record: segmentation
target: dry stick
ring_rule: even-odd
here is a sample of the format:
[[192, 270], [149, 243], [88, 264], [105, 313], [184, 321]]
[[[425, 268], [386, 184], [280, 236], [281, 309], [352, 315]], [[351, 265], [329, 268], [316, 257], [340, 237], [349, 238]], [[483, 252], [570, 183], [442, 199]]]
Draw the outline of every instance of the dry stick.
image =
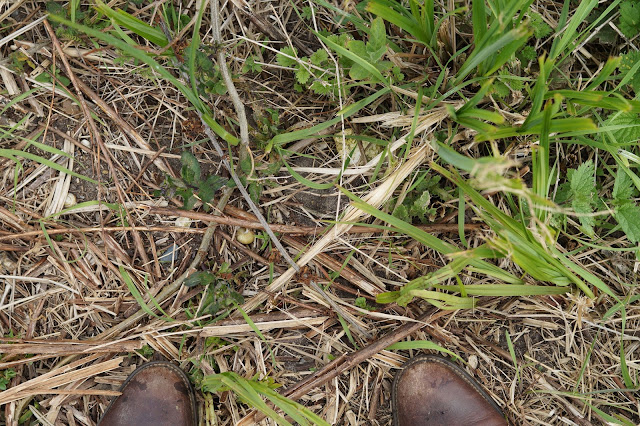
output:
[[[235, 109], [240, 129], [241, 148], [245, 148], [246, 152], [239, 152], [239, 159], [241, 163], [243, 159], [243, 155], [248, 155], [249, 145], [249, 135], [248, 124], [244, 105], [241, 100], [236, 89], [228, 69], [223, 49], [219, 49], [218, 54], [218, 64], [226, 87]], [[210, 0], [211, 12], [211, 17], [212, 31], [214, 40], [218, 45], [222, 45], [223, 40], [221, 35], [220, 20], [219, 0]]]
[[[46, 19], [43, 22], [52, 40], [54, 46], [63, 63], [69, 78], [74, 86], [84, 114], [91, 129], [94, 139], [98, 144], [100, 150], [104, 153], [105, 159], [112, 175], [118, 197], [123, 206], [125, 203], [125, 195], [117, 179], [116, 169], [113, 164], [110, 151], [108, 151], [87, 105], [80, 86], [76, 77], [72, 69], [52, 28]], [[150, 263], [140, 235], [137, 231], [133, 231], [133, 236], [136, 247], [141, 256], [147, 272], [151, 275], [150, 267], [148, 266]], [[129, 223], [135, 223], [128, 209], [124, 209]]]
[[[311, 376], [284, 390], [282, 393], [285, 397], [296, 400], [307, 394], [313, 389], [321, 386], [346, 371], [371, 358], [378, 353], [393, 344], [418, 331], [426, 325], [431, 323], [440, 317], [451, 313], [451, 311], [441, 311], [437, 313], [437, 309], [433, 308], [418, 318], [417, 322], [407, 323], [359, 350], [348, 355], [344, 355], [331, 362]], [[237, 426], [255, 424], [265, 417], [260, 413], [254, 411], [242, 419]]]

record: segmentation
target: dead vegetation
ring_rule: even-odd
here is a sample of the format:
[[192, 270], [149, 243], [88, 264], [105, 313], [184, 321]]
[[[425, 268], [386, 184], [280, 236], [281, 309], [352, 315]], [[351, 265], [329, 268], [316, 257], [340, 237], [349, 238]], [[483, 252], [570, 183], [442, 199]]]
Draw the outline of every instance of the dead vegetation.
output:
[[[1, 424], [95, 424], [127, 375], [139, 364], [151, 359], [168, 359], [180, 365], [198, 386], [204, 376], [230, 370], [248, 379], [275, 381], [283, 394], [301, 403], [331, 424], [390, 424], [390, 383], [397, 368], [420, 349], [388, 350], [397, 341], [431, 341], [460, 356], [467, 369], [499, 404], [512, 424], [605, 424], [617, 415], [638, 423], [639, 407], [634, 390], [626, 387], [621, 371], [621, 342], [630, 376], [637, 381], [640, 325], [637, 304], [637, 263], [631, 251], [615, 250], [623, 237], [614, 234], [592, 249], [573, 252], [578, 243], [565, 237], [560, 244], [571, 259], [607, 283], [626, 304], [625, 314], [604, 315], [616, 302], [601, 292], [593, 300], [578, 292], [556, 295], [479, 298], [475, 309], [439, 310], [419, 299], [406, 306], [375, 304], [375, 297], [448, 264], [448, 258], [400, 233], [363, 225], [385, 223], [348, 204], [347, 196], [334, 187], [313, 190], [291, 176], [291, 169], [317, 184], [337, 183], [383, 211], [401, 203], [417, 174], [436, 156], [428, 142], [436, 132], [451, 131], [446, 102], [421, 116], [411, 135], [413, 150], [403, 152], [413, 120], [412, 105], [385, 94], [350, 118], [344, 118], [315, 136], [284, 145], [292, 168], [287, 169], [267, 147], [269, 138], [325, 122], [342, 109], [374, 92], [366, 85], [346, 97], [297, 93], [292, 71], [278, 63], [275, 53], [289, 44], [307, 56], [324, 46], [308, 27], [338, 32], [334, 11], [306, 2], [222, 3], [218, 36], [208, 8], [201, 27], [202, 44], [212, 47], [210, 58], [226, 61], [239, 96], [212, 93], [206, 99], [220, 124], [243, 142], [230, 150], [222, 140], [223, 158], [190, 102], [173, 86], [115, 48], [79, 34], [67, 40], [47, 27], [45, 1], [0, 2], [0, 110], [9, 105], [0, 118], [0, 331], [0, 385], [5, 378], [7, 390], [0, 394]], [[258, 215], [236, 187], [219, 189], [206, 211], [200, 201], [193, 210], [182, 210], [183, 201], [167, 183], [167, 176], [179, 179], [182, 151], [192, 152], [205, 174], [229, 178], [246, 154], [261, 186]], [[198, 393], [202, 424], [253, 424], [264, 419], [230, 392]], [[244, 299], [240, 305], [251, 321], [232, 308], [230, 317], [215, 319], [217, 312], [202, 314], [208, 303], [203, 285], [187, 286], [184, 281], [198, 271], [209, 272]], [[178, 51], [187, 49], [199, 2], [156, 1], [140, 5], [118, 0], [109, 2], [110, 8], [124, 8], [147, 23], [161, 21], [161, 6], [172, 2], [180, 13], [192, 18], [173, 41]], [[460, 244], [457, 198], [433, 200], [431, 221], [419, 226], [448, 243]], [[383, 162], [360, 141], [362, 161], [343, 172], [346, 130], [391, 142], [387, 152], [394, 160]], [[416, 48], [391, 57], [411, 81], [422, 78], [425, 52]], [[481, 246], [493, 233], [469, 208], [463, 232], [470, 248]], [[468, 34], [452, 20], [442, 28], [438, 54], [446, 58]], [[587, 56], [579, 49], [569, 72], [590, 74], [602, 64], [601, 51]], [[472, 134], [461, 130], [452, 141], [479, 158], [488, 148], [472, 143]], [[563, 4], [533, 2], [549, 23], [556, 22]], [[233, 238], [239, 227], [256, 230], [257, 238], [248, 246]], [[491, 284], [491, 278], [467, 272], [459, 276], [464, 284]], [[524, 272], [508, 258], [496, 265], [519, 278]], [[310, 24], [295, 13], [305, 6], [314, 9]], [[506, 200], [496, 191], [486, 197], [505, 210]], [[261, 229], [266, 218], [283, 250]], [[519, 140], [510, 149], [532, 155], [526, 141]], [[242, 70], [249, 57], [261, 66], [261, 72]], [[585, 151], [576, 148], [568, 167], [576, 167]], [[525, 110], [504, 115], [514, 123], [527, 115]], [[425, 86], [437, 82], [437, 71], [428, 70]], [[167, 62], [176, 77], [185, 78], [183, 68]], [[147, 51], [158, 53], [158, 47], [134, 37]], [[414, 100], [418, 93], [404, 88], [407, 97]], [[241, 135], [239, 123], [247, 122], [247, 133]], [[390, 32], [395, 42], [405, 43], [400, 35]], [[453, 61], [451, 75], [463, 64]], [[340, 69], [328, 69], [346, 80]], [[27, 153], [16, 162], [15, 151]], [[445, 9], [462, 2], [444, 2]], [[62, 212], [79, 202], [83, 207]]]

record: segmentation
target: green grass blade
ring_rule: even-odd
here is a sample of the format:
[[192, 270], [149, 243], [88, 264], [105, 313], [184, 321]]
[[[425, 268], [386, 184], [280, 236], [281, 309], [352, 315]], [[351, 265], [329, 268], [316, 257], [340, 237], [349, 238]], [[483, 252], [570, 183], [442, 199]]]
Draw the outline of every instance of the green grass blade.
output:
[[[557, 294], [566, 294], [571, 290], [567, 287], [545, 286], [523, 285], [501, 284], [482, 284], [480, 285], [464, 285], [465, 290], [468, 295], [477, 296], [505, 297], [520, 296], [531, 296]], [[443, 290], [456, 291], [455, 287], [443, 285], [434, 285], [434, 287]]]
[[164, 47], [168, 44], [168, 42], [162, 30], [154, 27], [148, 24], [120, 9], [114, 10], [109, 7], [101, 1], [97, 0], [95, 8], [109, 18], [115, 23], [131, 31], [154, 44]]
[[418, 41], [429, 47], [431, 38], [430, 34], [425, 33], [423, 29], [420, 25], [414, 18], [403, 15], [395, 11], [378, 0], [373, 0], [367, 4], [367, 11], [376, 15], [396, 26], [402, 29], [414, 37]]
[[475, 44], [477, 44], [482, 40], [486, 33], [487, 29], [487, 24], [486, 7], [485, 0], [472, 0], [472, 12], [473, 38]]
[[[135, 284], [128, 273], [121, 264], [119, 266], [119, 270], [122, 278], [125, 283], [131, 294], [140, 306], [143, 311], [148, 314], [156, 318], [171, 322], [175, 321], [167, 315], [161, 308], [153, 298], [151, 298], [155, 306], [165, 317], [158, 316], [145, 302], [142, 296], [138, 290]], [[146, 275], [145, 280], [146, 282]]]
[[581, 2], [580, 2], [573, 15], [561, 38], [556, 38], [553, 43], [550, 51], [549, 58], [554, 59], [563, 54], [565, 50], [577, 37], [576, 33], [579, 26], [587, 17], [598, 4], [598, 0], [586, 0]]
[[441, 352], [449, 355], [456, 359], [462, 359], [453, 352], [431, 341], [423, 340], [418, 340], [416, 341], [405, 341], [397, 342], [387, 347], [386, 350], [407, 350], [418, 349], [433, 350]]
[[49, 167], [60, 172], [73, 176], [91, 183], [99, 186], [98, 182], [88, 177], [79, 174], [71, 170], [52, 161], [39, 156], [28, 152], [15, 150], [11, 149], [0, 149], [0, 157], [13, 158], [20, 157], [34, 161]]
[[391, 90], [388, 88], [383, 88], [366, 98], [346, 107], [341, 111], [338, 112], [336, 117], [323, 123], [308, 128], [286, 133], [280, 134], [272, 138], [269, 144], [271, 146], [280, 146], [292, 142], [308, 138], [340, 122], [343, 118], [347, 118], [386, 94]]
[[473, 52], [458, 72], [457, 76], [453, 83], [454, 86], [458, 84], [477, 67], [485, 61], [493, 59], [500, 50], [511, 43], [522, 39], [528, 37], [529, 30], [522, 28], [514, 29], [501, 36], [496, 40], [483, 48], [474, 50]]

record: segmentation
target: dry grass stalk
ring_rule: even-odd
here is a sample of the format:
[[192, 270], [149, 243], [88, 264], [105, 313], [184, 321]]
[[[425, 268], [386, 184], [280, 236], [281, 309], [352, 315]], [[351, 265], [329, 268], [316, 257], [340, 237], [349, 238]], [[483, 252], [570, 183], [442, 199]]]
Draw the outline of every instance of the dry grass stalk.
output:
[[58, 392], [54, 389], [57, 387], [110, 371], [116, 368], [121, 364], [123, 357], [119, 357], [106, 361], [80, 368], [76, 368], [98, 358], [94, 355], [53, 370], [21, 384], [13, 387], [0, 394], [0, 406], [24, 398], [39, 395], [50, 392], [54, 394]]
[[78, 341], [40, 341], [36, 340], [32, 341], [26, 341], [22, 339], [0, 339], [0, 342], [5, 341], [10, 341], [10, 343], [0, 343], [0, 352], [6, 355], [19, 354], [46, 354], [52, 356], [59, 354], [67, 355], [72, 354], [95, 353], [105, 353], [128, 352], [142, 348], [142, 342], [138, 341], [114, 342], [93, 342], [89, 344]]

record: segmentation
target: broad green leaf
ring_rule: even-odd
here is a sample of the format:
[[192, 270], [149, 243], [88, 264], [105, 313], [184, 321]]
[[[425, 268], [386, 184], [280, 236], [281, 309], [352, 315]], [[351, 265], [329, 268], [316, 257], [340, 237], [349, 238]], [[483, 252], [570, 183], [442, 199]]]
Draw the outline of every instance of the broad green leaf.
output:
[[612, 194], [613, 198], [619, 201], [625, 201], [630, 200], [633, 194], [634, 190], [633, 183], [631, 177], [626, 173], [622, 167], [618, 167], [614, 184], [614, 188]]
[[181, 161], [182, 165], [181, 172], [181, 176], [184, 182], [191, 185], [195, 185], [199, 184], [201, 177], [201, 170], [199, 162], [193, 154], [187, 151], [184, 151], [181, 156]]
[[377, 17], [371, 22], [371, 26], [369, 34], [369, 39], [367, 45], [367, 50], [370, 56], [373, 61], [380, 59], [386, 50], [387, 39], [386, 36], [386, 31], [383, 19], [381, 17]]
[[319, 49], [310, 56], [310, 60], [313, 65], [319, 66], [328, 59], [328, 54], [325, 50], [321, 49]]
[[640, 31], [640, 4], [635, 1], [628, 0], [622, 2], [620, 5], [620, 14], [619, 29], [626, 37], [631, 38], [637, 36]]
[[306, 84], [309, 80], [311, 76], [311, 74], [305, 65], [301, 63], [298, 63], [296, 68], [295, 75], [298, 82], [299, 83], [303, 85]]
[[616, 219], [627, 236], [627, 237], [632, 243], [636, 243], [640, 242], [640, 206], [630, 203], [625, 203], [617, 208], [615, 214]]
[[[347, 49], [332, 41], [328, 38], [318, 33], [315, 34], [328, 46], [340, 55], [346, 57], [366, 70], [370, 73], [370, 76], [377, 78], [382, 83], [388, 86], [388, 82], [376, 67], [365, 59], [366, 57], [366, 47], [365, 50], [365, 56], [361, 56], [350, 49], [352, 48]], [[352, 41], [348, 44], [355, 47], [358, 52], [361, 50], [359, 44], [351, 45]]]
[[590, 199], [595, 187], [594, 174], [595, 176], [595, 167], [593, 161], [589, 160], [579, 166], [571, 176], [570, 179], [570, 187], [575, 197], [584, 197]]
[[207, 286], [213, 282], [216, 281], [216, 277], [211, 272], [205, 271], [199, 271], [192, 274], [184, 280], [184, 285], [187, 287], [194, 287], [200, 285]]
[[578, 218], [582, 226], [582, 229], [588, 236], [593, 237], [595, 233], [593, 228], [595, 225], [595, 221], [594, 217], [589, 215], [594, 212], [593, 211], [591, 200], [585, 197], [575, 197], [572, 202], [572, 207], [575, 212], [579, 215]]
[[228, 180], [219, 176], [211, 175], [205, 180], [200, 183], [199, 188], [198, 195], [204, 203], [209, 203], [213, 199], [216, 192], [226, 184], [227, 184]]

